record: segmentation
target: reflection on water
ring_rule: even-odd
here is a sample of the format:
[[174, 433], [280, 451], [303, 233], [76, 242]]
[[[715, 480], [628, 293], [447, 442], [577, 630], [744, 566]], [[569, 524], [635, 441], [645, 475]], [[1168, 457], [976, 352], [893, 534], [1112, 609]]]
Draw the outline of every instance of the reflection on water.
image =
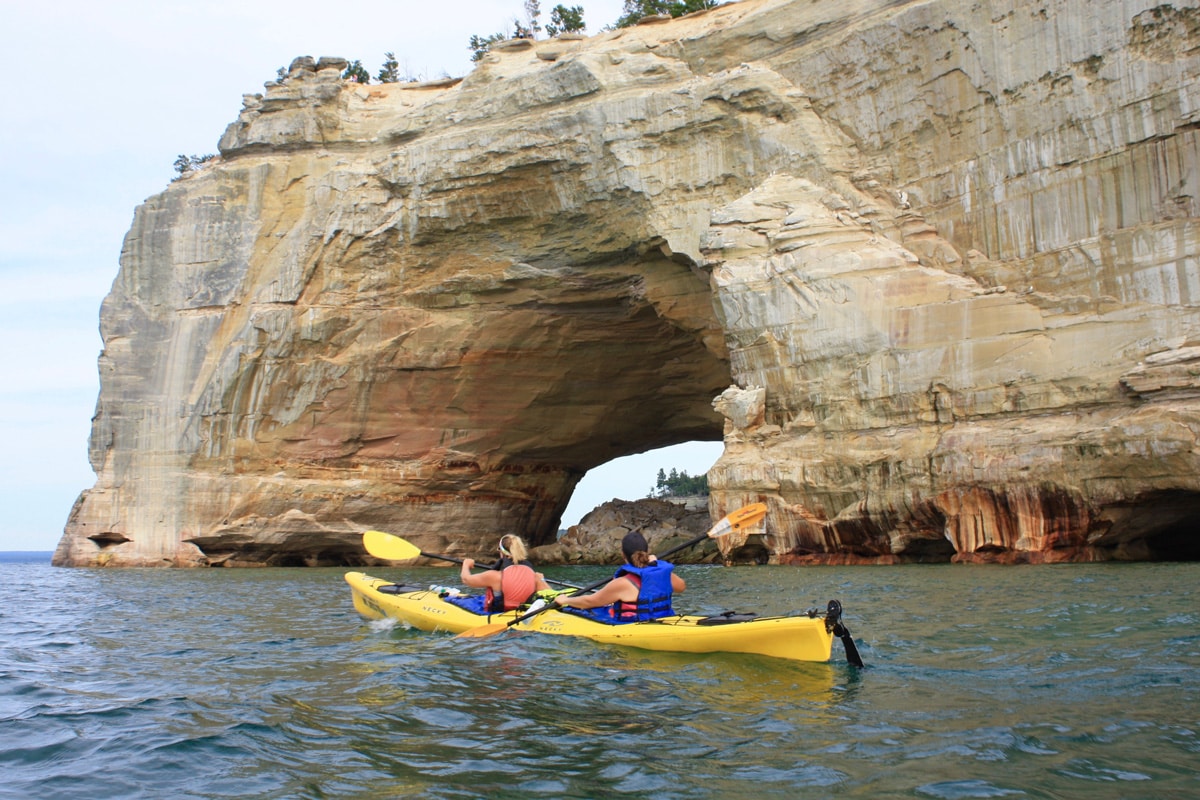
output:
[[[831, 664], [794, 663], [759, 657], [645, 652], [556, 636], [511, 633], [484, 639], [458, 639], [360, 619], [338, 570], [90, 571], [0, 564], [0, 752], [5, 772], [0, 797], [219, 797], [655, 798], [878, 797], [1182, 798], [1200, 796], [1198, 565], [1084, 565], [1032, 567], [684, 568], [690, 588], [679, 604], [687, 611], [785, 613], [841, 599], [867, 669], [850, 669], [838, 641]], [[421, 584], [448, 583], [452, 570], [429, 568], [380, 573]], [[582, 584], [602, 578], [606, 570], [556, 567], [549, 576]]]

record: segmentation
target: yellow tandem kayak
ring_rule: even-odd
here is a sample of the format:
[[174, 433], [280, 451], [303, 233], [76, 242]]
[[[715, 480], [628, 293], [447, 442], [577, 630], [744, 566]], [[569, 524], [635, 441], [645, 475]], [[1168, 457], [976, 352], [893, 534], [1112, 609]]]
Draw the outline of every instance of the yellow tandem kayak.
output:
[[[813, 612], [801, 616], [759, 617], [752, 615], [725, 615], [710, 617], [689, 615], [671, 616], [647, 622], [612, 624], [595, 619], [582, 612], [550, 609], [515, 624], [513, 630], [583, 637], [599, 642], [655, 650], [696, 653], [747, 653], [793, 660], [822, 662], [830, 660], [833, 634], [842, 635], [839, 604], [832, 600], [826, 617]], [[524, 611], [486, 614], [470, 609], [470, 603], [426, 588], [398, 584], [354, 571], [345, 575], [357, 611], [370, 619], [394, 618], [421, 630], [460, 633], [488, 624], [514, 622]]]

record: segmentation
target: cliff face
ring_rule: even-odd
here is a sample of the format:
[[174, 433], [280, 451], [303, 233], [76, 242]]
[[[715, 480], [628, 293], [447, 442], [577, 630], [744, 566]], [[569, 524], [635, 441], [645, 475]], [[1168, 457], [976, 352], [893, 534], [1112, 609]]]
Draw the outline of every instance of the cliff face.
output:
[[361, 529], [398, 532], [428, 551], [487, 549], [503, 531], [547, 543], [579, 477], [610, 458], [684, 440], [725, 438], [725, 453], [709, 475], [714, 517], [750, 500], [770, 505], [765, 542], [775, 560], [1040, 560], [1196, 556], [1200, 483], [1200, 212], [1200, 12], [1195, 5], [1073, 1], [991, 3], [746, 0], [705, 13], [579, 40], [510, 43], [457, 83], [365, 86], [341, 82], [339, 62], [297, 62], [287, 80], [251, 97], [220, 143], [221, 157], [138, 208], [102, 318], [101, 390], [90, 447], [98, 482], [73, 508], [55, 564], [358, 563]]

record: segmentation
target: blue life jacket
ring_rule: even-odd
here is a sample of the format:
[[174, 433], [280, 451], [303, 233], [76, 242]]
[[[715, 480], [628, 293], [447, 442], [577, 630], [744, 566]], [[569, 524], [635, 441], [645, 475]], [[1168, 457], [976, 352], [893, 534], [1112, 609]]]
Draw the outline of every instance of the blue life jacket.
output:
[[638, 587], [638, 596], [635, 604], [621, 601], [613, 604], [611, 613], [614, 621], [621, 622], [645, 621], [674, 615], [671, 600], [673, 589], [671, 579], [674, 564], [659, 560], [646, 567], [640, 568], [625, 564], [616, 571], [614, 578], [629, 576]]

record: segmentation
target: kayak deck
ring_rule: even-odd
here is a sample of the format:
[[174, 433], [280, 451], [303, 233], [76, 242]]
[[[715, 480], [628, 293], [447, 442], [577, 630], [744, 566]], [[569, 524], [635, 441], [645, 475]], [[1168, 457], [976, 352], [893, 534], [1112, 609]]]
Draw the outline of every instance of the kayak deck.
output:
[[[514, 630], [583, 637], [597, 642], [654, 650], [695, 653], [723, 652], [756, 654], [793, 660], [825, 662], [830, 659], [833, 635], [824, 618], [816, 615], [763, 617], [711, 617], [680, 615], [644, 622], [613, 624], [600, 621], [580, 613], [551, 609], [513, 626]], [[422, 630], [460, 633], [483, 625], [512, 622], [523, 612], [475, 613], [444, 598], [436, 591], [401, 585], [353, 571], [344, 577], [351, 588], [355, 608], [362, 615], [373, 619], [394, 618]]]

